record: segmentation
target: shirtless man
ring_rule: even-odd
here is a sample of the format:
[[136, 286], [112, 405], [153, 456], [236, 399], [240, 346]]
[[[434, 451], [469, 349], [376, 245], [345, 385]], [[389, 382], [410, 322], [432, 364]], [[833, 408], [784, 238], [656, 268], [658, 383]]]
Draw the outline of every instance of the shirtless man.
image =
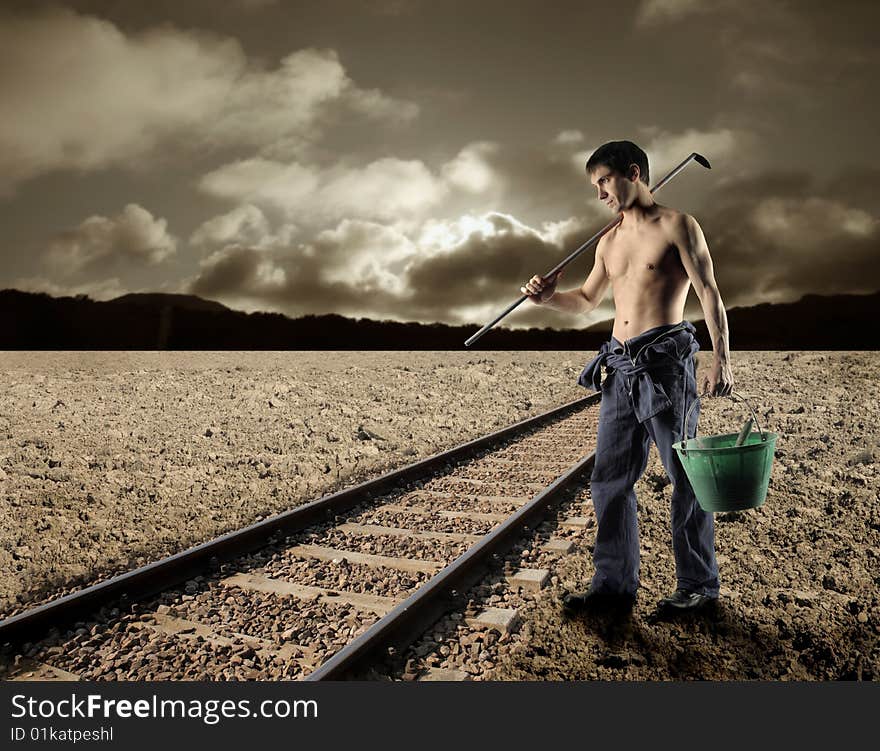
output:
[[[593, 579], [587, 592], [567, 595], [563, 603], [567, 613], [633, 606], [639, 581], [639, 549], [636, 498], [633, 487], [645, 469], [652, 439], [656, 445], [673, 486], [671, 516], [677, 587], [674, 593], [659, 602], [658, 611], [696, 611], [718, 600], [719, 581], [715, 557], [713, 515], [702, 511], [671, 444], [695, 434], [699, 407], [694, 408], [689, 426], [683, 426], [685, 415], [697, 395], [694, 353], [699, 349], [692, 324], [683, 320], [685, 302], [691, 283], [698, 295], [713, 345], [714, 359], [699, 391], [714, 396], [729, 395], [732, 386], [726, 313], [715, 281], [711, 257], [701, 228], [693, 217], [656, 203], [648, 187], [648, 156], [633, 142], [619, 141], [600, 146], [585, 165], [600, 200], [623, 216], [622, 221], [599, 240], [592, 270], [582, 287], [563, 292], [555, 290], [558, 279], [535, 276], [520, 290], [533, 302], [566, 312], [587, 313], [597, 308], [610, 284], [616, 307], [612, 336], [580, 376], [579, 384], [602, 392], [595, 464], [591, 479], [592, 498], [597, 520]], [[601, 366], [605, 365], [606, 377], [602, 382]]]

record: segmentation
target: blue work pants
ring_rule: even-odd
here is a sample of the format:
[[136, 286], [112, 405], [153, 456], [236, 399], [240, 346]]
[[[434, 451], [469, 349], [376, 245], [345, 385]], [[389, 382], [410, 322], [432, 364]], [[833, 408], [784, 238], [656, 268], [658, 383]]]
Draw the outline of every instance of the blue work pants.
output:
[[[621, 371], [609, 370], [601, 386], [602, 392], [595, 463], [591, 478], [592, 500], [597, 521], [597, 531], [593, 557], [595, 568], [592, 586], [601, 591], [635, 595], [639, 583], [640, 557], [636, 497], [634, 486], [645, 470], [652, 440], [657, 447], [662, 463], [672, 484], [671, 515], [672, 545], [675, 559], [677, 587], [718, 597], [719, 583], [714, 546], [714, 518], [699, 507], [691, 486], [673, 446], [681, 437], [684, 415], [696, 397], [695, 362], [692, 352], [688, 352], [680, 361], [668, 360], [651, 371], [651, 379], [662, 388], [671, 403], [670, 407], [640, 423], [636, 416], [630, 392], [632, 381]], [[645, 334], [622, 343], [612, 337], [611, 345], [613, 352], [635, 355], [644, 344]], [[695, 436], [699, 410], [698, 406], [693, 409], [686, 431], [689, 439]], [[650, 332], [653, 337], [662, 327]], [[691, 335], [680, 331], [678, 337]]]

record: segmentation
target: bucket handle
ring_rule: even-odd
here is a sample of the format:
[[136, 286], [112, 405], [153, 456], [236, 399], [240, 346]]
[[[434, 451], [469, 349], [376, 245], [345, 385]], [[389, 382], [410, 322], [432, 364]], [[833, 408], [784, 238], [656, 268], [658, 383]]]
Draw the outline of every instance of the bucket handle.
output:
[[[693, 401], [684, 418], [682, 424], [681, 439], [682, 447], [681, 451], [683, 455], [687, 455], [686, 442], [687, 444], [686, 428], [692, 411], [702, 397], [709, 396], [708, 391], [700, 395]], [[731, 398], [735, 397], [746, 404], [749, 409], [761, 435], [761, 441], [767, 441], [766, 435], [761, 427], [754, 409], [745, 397], [736, 392], [732, 391], [728, 394]]]

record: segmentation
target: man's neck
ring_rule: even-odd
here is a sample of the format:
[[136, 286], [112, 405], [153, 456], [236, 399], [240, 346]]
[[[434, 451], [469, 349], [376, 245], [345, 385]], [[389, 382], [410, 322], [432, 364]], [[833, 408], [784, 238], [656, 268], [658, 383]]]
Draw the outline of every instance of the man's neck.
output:
[[628, 226], [632, 226], [640, 224], [655, 213], [656, 204], [651, 193], [646, 189], [639, 191], [633, 203], [628, 207], [622, 210], [623, 218], [622, 225]]

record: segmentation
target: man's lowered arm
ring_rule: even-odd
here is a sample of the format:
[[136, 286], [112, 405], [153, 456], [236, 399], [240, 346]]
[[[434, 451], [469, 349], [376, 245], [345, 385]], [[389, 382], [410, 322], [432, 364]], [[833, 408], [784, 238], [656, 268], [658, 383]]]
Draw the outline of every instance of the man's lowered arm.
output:
[[713, 346], [714, 360], [709, 373], [704, 377], [700, 392], [716, 396], [728, 395], [732, 389], [733, 379], [730, 364], [729, 333], [726, 313], [715, 278], [713, 264], [703, 232], [696, 220], [691, 216], [684, 214], [675, 223], [674, 240], [684, 267], [700, 301]]

